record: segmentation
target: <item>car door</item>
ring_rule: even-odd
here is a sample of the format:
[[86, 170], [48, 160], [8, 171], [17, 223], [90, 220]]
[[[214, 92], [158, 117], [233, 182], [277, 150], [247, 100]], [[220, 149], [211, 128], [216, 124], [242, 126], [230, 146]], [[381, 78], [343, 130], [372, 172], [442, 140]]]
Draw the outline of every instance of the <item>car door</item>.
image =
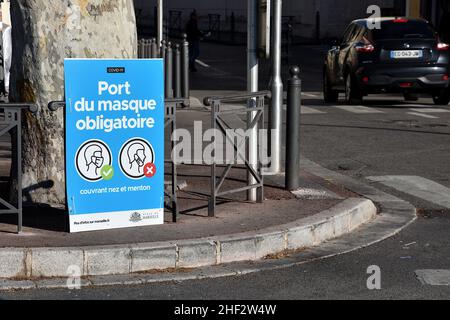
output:
[[350, 26], [345, 35], [341, 44], [339, 48], [339, 53], [337, 57], [337, 67], [338, 71], [337, 76], [338, 78], [336, 83], [340, 86], [344, 86], [345, 82], [344, 75], [345, 68], [347, 63], [347, 58], [350, 53], [355, 39], [360, 30], [359, 26], [353, 22]]
[[342, 38], [336, 42], [328, 53], [327, 60], [327, 67], [329, 79], [331, 82], [333, 86], [334, 86], [338, 85], [339, 79], [339, 64], [338, 66], [339, 58], [339, 54], [341, 45], [347, 37], [349, 32], [351, 31], [352, 25], [351, 25], [346, 28], [346, 29]]

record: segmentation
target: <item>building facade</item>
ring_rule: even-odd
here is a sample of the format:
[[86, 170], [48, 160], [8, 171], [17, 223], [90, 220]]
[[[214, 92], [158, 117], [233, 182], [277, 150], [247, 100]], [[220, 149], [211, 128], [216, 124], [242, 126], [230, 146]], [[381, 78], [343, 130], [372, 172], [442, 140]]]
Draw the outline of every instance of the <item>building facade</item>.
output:
[[[405, 9], [405, 0], [310, 0], [306, 1], [292, 0], [283, 0], [283, 11], [284, 21], [289, 23], [295, 37], [306, 39], [318, 38], [331, 38], [340, 36], [349, 22], [355, 19], [368, 16], [367, 9], [370, 5], [379, 5], [384, 15], [402, 15]], [[200, 22], [200, 27], [205, 30], [220, 24], [221, 30], [225, 32], [231, 28], [231, 21], [233, 20], [235, 32], [246, 32], [247, 1], [239, 0], [164, 0], [166, 23], [172, 28], [175, 23], [179, 27], [183, 27], [192, 11], [196, 9]], [[157, 0], [134, 0], [139, 24], [148, 27], [154, 25], [154, 9]]]

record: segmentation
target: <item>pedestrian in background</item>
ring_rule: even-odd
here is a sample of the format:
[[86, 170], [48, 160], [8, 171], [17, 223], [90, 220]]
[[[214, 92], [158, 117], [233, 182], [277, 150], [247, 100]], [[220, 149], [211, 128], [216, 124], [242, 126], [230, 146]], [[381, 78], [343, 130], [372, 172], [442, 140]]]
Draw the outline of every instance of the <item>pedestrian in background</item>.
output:
[[200, 56], [200, 40], [203, 34], [198, 27], [198, 18], [195, 10], [190, 14], [190, 19], [187, 24], [186, 27], [187, 40], [189, 43], [189, 68], [192, 73], [197, 71], [195, 64], [196, 59]]

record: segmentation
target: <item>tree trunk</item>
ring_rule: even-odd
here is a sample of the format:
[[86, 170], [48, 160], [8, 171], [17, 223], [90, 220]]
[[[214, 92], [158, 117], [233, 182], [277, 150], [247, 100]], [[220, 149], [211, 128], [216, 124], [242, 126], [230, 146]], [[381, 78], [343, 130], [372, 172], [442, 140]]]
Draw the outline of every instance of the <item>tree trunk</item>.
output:
[[23, 123], [23, 187], [31, 191], [31, 200], [36, 203], [65, 204], [65, 180], [63, 111], [50, 112], [47, 107], [49, 101], [64, 100], [64, 77], [63, 62], [65, 58], [137, 58], [137, 34], [133, 0], [17, 0], [11, 2], [11, 14], [13, 29], [13, 58], [11, 72], [11, 100], [19, 102], [36, 102], [41, 109], [37, 115], [25, 113]]

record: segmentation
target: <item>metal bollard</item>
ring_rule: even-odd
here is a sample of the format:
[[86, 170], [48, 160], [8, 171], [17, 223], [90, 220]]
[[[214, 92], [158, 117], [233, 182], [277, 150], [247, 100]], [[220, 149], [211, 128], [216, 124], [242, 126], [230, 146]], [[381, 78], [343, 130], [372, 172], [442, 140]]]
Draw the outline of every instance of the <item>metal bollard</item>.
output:
[[141, 59], [144, 59], [145, 57], [145, 46], [146, 41], [145, 39], [141, 39]]
[[299, 172], [300, 170], [300, 133], [299, 135], [301, 104], [301, 79], [299, 78], [300, 70], [299, 66], [292, 66], [290, 70], [291, 77], [288, 82], [287, 97], [287, 113], [286, 117], [287, 121], [286, 133], [286, 168], [285, 179], [286, 189], [291, 191], [299, 188], [300, 184]]
[[174, 80], [174, 92], [175, 98], [181, 98], [182, 93], [181, 88], [181, 58], [180, 45], [176, 43], [175, 47], [174, 62], [174, 76], [173, 74]]
[[138, 55], [139, 59], [143, 59], [144, 57], [144, 40], [142, 39], [140, 39], [138, 43]]
[[166, 49], [167, 51], [166, 41], [164, 40], [162, 40], [160, 50], [160, 58], [164, 60], [165, 60], [166, 56]]
[[158, 45], [156, 41], [156, 39], [152, 39], [151, 42], [151, 58], [153, 59], [158, 58], [159, 54], [159, 50]]
[[165, 97], [168, 98], [173, 98], [173, 84], [172, 80], [173, 76], [173, 59], [172, 46], [171, 42], [168, 42], [166, 51], [165, 68], [165, 76], [166, 74], [165, 81]]
[[150, 41], [149, 39], [145, 39], [144, 42], [144, 58], [146, 59], [150, 58]]
[[154, 39], [152, 38], [148, 41], [150, 41], [149, 46], [149, 50], [150, 54], [149, 57], [151, 60], [154, 56], [154, 47], [153, 42], [154, 44]]
[[189, 73], [189, 44], [187, 40], [187, 35], [183, 34], [182, 50], [181, 55], [181, 72], [182, 74], [181, 79], [182, 77], [181, 89], [182, 97], [185, 98], [189, 99], [190, 95]]

